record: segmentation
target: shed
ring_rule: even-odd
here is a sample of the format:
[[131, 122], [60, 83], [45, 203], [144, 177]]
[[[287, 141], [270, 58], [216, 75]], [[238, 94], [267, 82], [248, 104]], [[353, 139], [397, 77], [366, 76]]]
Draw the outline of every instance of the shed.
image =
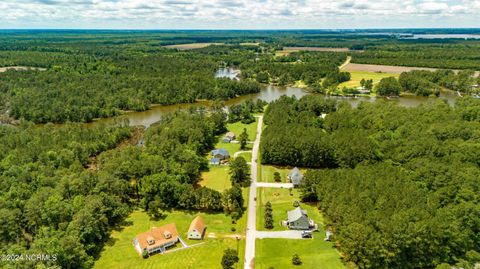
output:
[[199, 240], [203, 239], [204, 234], [206, 229], [203, 218], [201, 216], [197, 216], [192, 222], [190, 225], [188, 232], [188, 239], [195, 239]]
[[220, 160], [221, 159], [217, 158], [214, 157], [210, 159], [210, 164], [213, 165], [220, 165]]

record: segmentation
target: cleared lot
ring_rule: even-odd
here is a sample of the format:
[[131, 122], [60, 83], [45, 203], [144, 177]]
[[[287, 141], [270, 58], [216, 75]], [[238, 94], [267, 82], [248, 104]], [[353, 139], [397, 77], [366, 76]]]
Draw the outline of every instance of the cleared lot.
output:
[[191, 43], [189, 44], [168, 45], [163, 47], [170, 48], [174, 48], [180, 50], [188, 50], [204, 48], [213, 45], [223, 45], [223, 43]]
[[312, 51], [331, 52], [347, 52], [351, 50], [348, 48], [343, 48], [325, 47], [284, 47], [283, 50], [286, 51]]
[[10, 66], [8, 67], [0, 67], [0, 72], [5, 72], [8, 70], [27, 71], [25, 70], [38, 70], [43, 71], [47, 69], [45, 68], [34, 67], [16, 66]]
[[342, 68], [342, 70], [347, 71], [354, 71], [375, 72], [384, 73], [397, 74], [414, 70], [423, 70], [434, 71], [437, 69], [433, 68], [412, 67], [398, 66], [379, 65], [361, 64], [350, 63], [348, 64]]
[[[434, 71], [438, 70], [437, 68], [415, 67], [401, 66], [379, 65], [365, 64], [350, 63], [341, 67], [342, 71], [357, 72], [372, 72], [381, 73], [396, 74], [400, 74], [403, 72], [408, 72], [414, 70], [421, 70]], [[480, 76], [480, 71], [476, 71], [474, 76]], [[460, 70], [452, 70], [457, 72]]]

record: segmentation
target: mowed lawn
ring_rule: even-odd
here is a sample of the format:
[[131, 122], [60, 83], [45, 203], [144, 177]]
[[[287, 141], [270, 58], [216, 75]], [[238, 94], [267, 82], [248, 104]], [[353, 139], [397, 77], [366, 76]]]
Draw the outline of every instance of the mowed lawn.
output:
[[[291, 190], [282, 188], [258, 188], [257, 193], [257, 230], [268, 230], [264, 228], [264, 205], [268, 202], [272, 203], [274, 226], [273, 231], [278, 231], [287, 230], [287, 227], [281, 226], [280, 223], [287, 218], [287, 212], [295, 208], [293, 205], [294, 201], [300, 201], [299, 192], [296, 188]], [[302, 208], [308, 211], [308, 216], [321, 226], [323, 226], [323, 217], [315, 206], [314, 204], [300, 203]]]
[[[221, 165], [217, 166], [209, 165], [209, 171], [203, 172], [202, 175], [202, 180], [199, 184], [222, 192], [222, 191], [231, 187], [229, 172], [229, 165]], [[256, 136], [256, 131], [258, 119], [256, 121], [250, 124], [243, 124], [240, 122], [229, 124], [227, 126], [228, 131], [232, 131], [238, 137], [245, 127], [250, 140], [254, 140]], [[223, 148], [227, 150], [232, 158], [236, 152], [241, 151], [239, 143], [226, 143], [222, 142], [223, 135], [219, 135], [218, 140], [219, 140], [215, 146], [215, 148]], [[239, 155], [243, 157], [248, 161], [246, 162], [251, 162], [251, 153], [242, 153]], [[247, 144], [246, 150], [251, 150], [253, 144]], [[210, 160], [211, 156], [206, 156]]]
[[[341, 269], [345, 268], [341, 261], [339, 254], [330, 242], [325, 242], [323, 239], [324, 234], [314, 233], [314, 238], [310, 240], [280, 239], [257, 239], [256, 244], [255, 269], [267, 269], [271, 268], [280, 269], [289, 269], [293, 268], [306, 269], [318, 268], [319, 269]], [[295, 254], [299, 254], [302, 264], [298, 266], [292, 264], [292, 256]]]
[[[313, 239], [304, 240], [288, 239], [256, 239], [256, 246], [255, 268], [263, 268], [267, 269], [271, 267], [276, 269], [287, 268], [309, 268], [336, 269], [344, 268], [338, 252], [334, 247], [333, 243], [324, 241], [325, 233], [325, 228], [323, 224], [323, 217], [314, 204], [300, 203], [301, 208], [307, 210], [309, 218], [313, 219], [319, 226], [319, 231], [313, 233]], [[287, 215], [287, 211], [294, 209], [293, 204], [295, 200], [300, 201], [298, 190], [294, 189], [290, 192], [288, 189], [268, 188], [259, 188], [257, 196], [257, 230], [268, 230], [264, 228], [264, 205], [267, 201], [271, 202], [273, 211], [274, 227], [271, 231], [278, 231], [287, 230], [287, 227], [280, 226], [280, 222], [286, 219]], [[301, 266], [296, 266], [292, 265], [291, 261], [293, 254], [298, 254], [303, 262]]]
[[[217, 238], [207, 238], [203, 241], [195, 240], [188, 240], [186, 236], [191, 220], [199, 213], [182, 211], [176, 211], [168, 212], [166, 218], [159, 220], [151, 220], [145, 212], [141, 211], [134, 211], [127, 219], [125, 224], [119, 229], [112, 232], [111, 239], [104, 248], [99, 259], [95, 263], [95, 268], [114, 268], [118, 269], [125, 268], [137, 268], [141, 269], [160, 268], [220, 268], [220, 263], [224, 250], [228, 248], [237, 249], [237, 243], [241, 258], [244, 254], [245, 242], [243, 238], [246, 222], [245, 214], [236, 224], [232, 224], [230, 217], [223, 214], [210, 214], [200, 213], [203, 217], [207, 226], [206, 235], [213, 235]], [[132, 243], [133, 238], [138, 234], [147, 231], [153, 227], [159, 227], [169, 223], [175, 223], [178, 231], [182, 238], [190, 245], [205, 242], [204, 244], [186, 249], [179, 250], [171, 253], [153, 255], [147, 259], [143, 259], [135, 250]], [[237, 233], [242, 236], [238, 243], [235, 237]], [[232, 226], [236, 228], [236, 232], [231, 231]]]
[[375, 86], [382, 78], [390, 77], [392, 76], [398, 78], [399, 74], [382, 73], [365, 71], [347, 71], [351, 73], [351, 78], [349, 81], [339, 84], [339, 88], [348, 87], [358, 87], [360, 86], [360, 82], [362, 79], [369, 80], [367, 79], [372, 79]]
[[258, 169], [259, 171], [258, 178], [257, 182], [275, 182], [274, 178], [274, 174], [275, 172], [279, 172], [281, 177], [281, 183], [285, 183], [289, 182], [288, 178], [287, 177], [288, 173], [290, 172], [292, 168], [276, 166], [268, 165], [260, 165]]

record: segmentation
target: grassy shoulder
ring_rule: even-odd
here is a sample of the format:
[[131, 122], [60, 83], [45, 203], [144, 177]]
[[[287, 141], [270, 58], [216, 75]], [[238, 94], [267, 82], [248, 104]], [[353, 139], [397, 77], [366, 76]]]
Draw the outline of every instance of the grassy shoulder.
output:
[[[246, 224], [246, 214], [235, 224], [232, 224], [231, 218], [222, 213], [212, 214], [183, 211], [176, 211], [168, 212], [164, 219], [156, 220], [152, 220], [144, 211], [134, 211], [126, 220], [122, 226], [112, 232], [111, 238], [106, 245], [103, 250], [100, 257], [96, 262], [94, 268], [181, 268], [219, 268], [223, 252], [227, 248], [239, 249], [239, 257], [243, 257], [245, 249], [244, 233]], [[132, 241], [137, 234], [147, 231], [153, 227], [159, 227], [169, 223], [175, 223], [181, 237], [185, 240], [188, 245], [192, 245], [204, 242], [203, 244], [169, 253], [153, 255], [147, 259], [143, 259], [135, 250]], [[188, 240], [186, 236], [190, 223], [197, 214], [202, 215], [205, 221], [207, 227], [205, 240], [201, 241], [195, 240]], [[240, 234], [241, 238], [238, 243], [235, 237]], [[236, 228], [235, 232], [230, 231], [232, 227]]]

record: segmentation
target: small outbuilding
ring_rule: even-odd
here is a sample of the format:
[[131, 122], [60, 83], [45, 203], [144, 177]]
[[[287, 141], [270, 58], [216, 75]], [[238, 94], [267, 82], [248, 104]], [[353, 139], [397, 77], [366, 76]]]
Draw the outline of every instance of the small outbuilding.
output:
[[220, 161], [225, 160], [230, 158], [229, 152], [226, 149], [222, 148], [218, 148], [220, 149], [216, 149], [211, 152], [212, 158], [216, 158], [220, 160]]
[[236, 139], [235, 133], [231, 132], [227, 132], [224, 137], [223, 136], [222, 142], [227, 143], [229, 143]]
[[287, 176], [291, 183], [293, 183], [294, 187], [298, 187], [301, 183], [303, 179], [304, 176], [303, 175], [297, 167], [294, 167]]
[[192, 222], [189, 228], [188, 233], [188, 239], [194, 239], [199, 240], [203, 239], [206, 228], [203, 218], [201, 216], [197, 216]]

